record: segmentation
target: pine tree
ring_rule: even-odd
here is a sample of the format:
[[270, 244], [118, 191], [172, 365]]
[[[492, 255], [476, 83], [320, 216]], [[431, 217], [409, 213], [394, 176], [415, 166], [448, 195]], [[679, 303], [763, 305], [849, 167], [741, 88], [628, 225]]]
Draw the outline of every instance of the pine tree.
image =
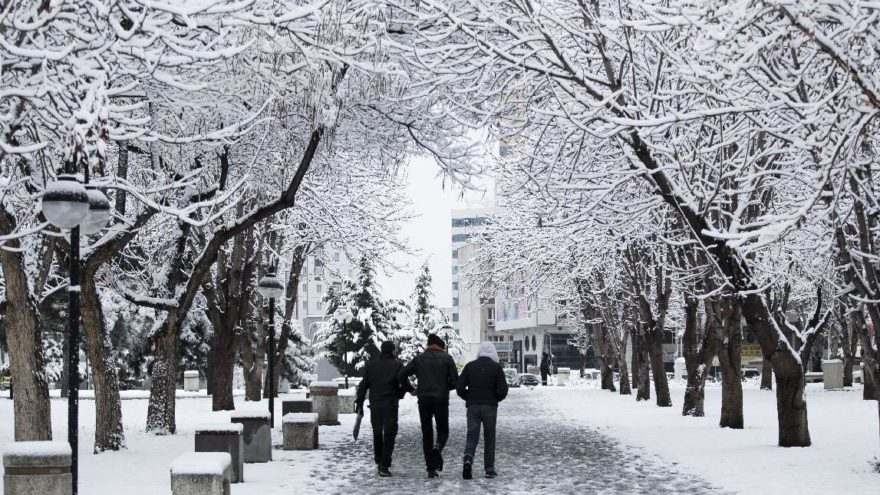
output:
[[359, 265], [359, 274], [357, 283], [347, 282], [341, 289], [337, 290], [331, 287], [323, 300], [327, 305], [327, 319], [320, 325], [315, 337], [316, 344], [331, 364], [345, 376], [360, 376], [367, 362], [378, 355], [380, 344], [394, 335], [399, 325], [391, 307], [383, 302], [378, 292], [379, 288], [375, 281], [375, 270], [368, 257], [362, 256]]

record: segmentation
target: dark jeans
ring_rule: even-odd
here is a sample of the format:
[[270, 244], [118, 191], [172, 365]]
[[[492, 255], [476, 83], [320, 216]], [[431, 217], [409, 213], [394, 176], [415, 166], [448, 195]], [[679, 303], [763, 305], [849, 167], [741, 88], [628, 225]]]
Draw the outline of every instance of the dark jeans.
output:
[[479, 440], [480, 429], [482, 424], [484, 439], [484, 470], [494, 469], [496, 436], [497, 406], [489, 405], [472, 405], [467, 407], [467, 433], [465, 454], [474, 457]]
[[373, 431], [374, 461], [380, 466], [387, 467], [391, 467], [392, 456], [398, 431], [398, 409], [397, 405], [390, 406], [386, 405], [383, 406], [371, 406], [370, 411], [370, 418]]
[[[449, 422], [448, 399], [419, 398], [418, 404], [422, 434], [423, 449], [427, 470], [437, 470], [440, 466], [440, 461], [432, 454], [432, 450], [435, 444], [442, 451], [449, 437]], [[434, 436], [434, 421], [436, 421], [436, 443]]]
[[542, 386], [547, 386], [548, 372], [543, 370], [539, 373], [541, 374]]

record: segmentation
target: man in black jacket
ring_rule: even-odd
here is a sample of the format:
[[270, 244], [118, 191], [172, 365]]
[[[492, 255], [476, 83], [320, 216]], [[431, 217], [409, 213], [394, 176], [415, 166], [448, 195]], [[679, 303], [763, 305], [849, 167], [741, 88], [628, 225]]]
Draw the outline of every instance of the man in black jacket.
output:
[[398, 427], [398, 402], [405, 394], [407, 390], [397, 378], [404, 365], [394, 356], [394, 343], [386, 341], [382, 343], [380, 356], [367, 364], [363, 378], [358, 387], [357, 391], [356, 406], [358, 413], [363, 414], [363, 405], [368, 390], [371, 410], [370, 418], [373, 431], [374, 459], [378, 469], [379, 476], [391, 477], [390, 468]]
[[507, 397], [508, 387], [505, 375], [498, 361], [497, 351], [491, 342], [484, 342], [480, 347], [478, 358], [465, 366], [459, 379], [457, 387], [457, 394], [466, 401], [467, 411], [467, 435], [463, 471], [463, 479], [472, 479], [472, 463], [479, 439], [481, 424], [484, 431], [484, 467], [487, 478], [495, 478], [497, 474], [494, 467], [497, 412], [498, 403]]
[[[454, 389], [458, 378], [457, 369], [453, 359], [445, 351], [445, 342], [436, 335], [432, 334], [428, 338], [428, 346], [425, 352], [416, 357], [400, 371], [399, 379], [403, 387], [407, 385], [409, 376], [415, 374], [417, 381], [417, 395], [422, 434], [423, 450], [429, 478], [435, 478], [443, 468], [442, 451], [448, 439], [449, 433], [448, 413], [449, 391]], [[433, 421], [436, 421], [436, 444], [435, 442]]]

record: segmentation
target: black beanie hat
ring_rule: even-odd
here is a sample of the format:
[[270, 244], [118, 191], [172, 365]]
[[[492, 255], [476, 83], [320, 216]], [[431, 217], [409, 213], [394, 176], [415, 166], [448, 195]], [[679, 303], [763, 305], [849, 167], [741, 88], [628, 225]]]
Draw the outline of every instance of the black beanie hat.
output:
[[381, 345], [380, 349], [382, 353], [389, 354], [393, 354], [395, 347], [392, 341], [386, 341], [381, 344]]
[[440, 337], [435, 334], [430, 334], [427, 339], [427, 343], [429, 346], [434, 345], [438, 346], [442, 348], [445, 348], [445, 343]]

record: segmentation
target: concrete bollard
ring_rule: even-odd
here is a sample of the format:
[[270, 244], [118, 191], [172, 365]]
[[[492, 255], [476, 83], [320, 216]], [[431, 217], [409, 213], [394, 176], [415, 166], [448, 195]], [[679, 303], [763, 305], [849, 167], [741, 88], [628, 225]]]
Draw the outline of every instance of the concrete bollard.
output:
[[196, 370], [188, 370], [184, 372], [184, 391], [191, 392], [199, 392], [199, 372]]
[[332, 382], [313, 382], [310, 386], [309, 390], [313, 401], [313, 411], [318, 414], [318, 424], [328, 426], [340, 424], [338, 417], [339, 411], [338, 388], [336, 384]]
[[339, 414], [355, 414], [356, 398], [356, 389], [341, 389], [338, 394], [339, 408], [338, 407]]
[[263, 411], [236, 411], [231, 416], [232, 423], [242, 424], [243, 460], [244, 463], [262, 463], [272, 461], [272, 446], [270, 418], [270, 413]]
[[291, 413], [309, 413], [314, 412], [313, 407], [313, 399], [298, 399], [296, 400], [286, 400], [282, 402], [282, 416]]
[[286, 415], [282, 418], [283, 432], [283, 450], [312, 450], [318, 448], [318, 434], [319, 430], [318, 413], [291, 413]]
[[205, 425], [196, 428], [195, 435], [195, 452], [225, 452], [230, 454], [233, 474], [232, 483], [243, 483], [243, 443], [242, 434], [243, 428], [241, 424], [225, 424]]
[[836, 390], [843, 389], [843, 365], [842, 360], [834, 359], [832, 360], [823, 360], [822, 364], [824, 388], [826, 390]]
[[199, 452], [197, 453], [187, 453], [174, 460], [170, 466], [171, 487], [172, 495], [230, 495], [231, 491], [230, 485], [232, 477], [232, 460], [230, 454], [223, 452]]
[[41, 441], [29, 441], [27, 442], [13, 442], [6, 447], [3, 455], [4, 475], [4, 495], [68, 495], [72, 493], [71, 456], [70, 444], [63, 442]]

